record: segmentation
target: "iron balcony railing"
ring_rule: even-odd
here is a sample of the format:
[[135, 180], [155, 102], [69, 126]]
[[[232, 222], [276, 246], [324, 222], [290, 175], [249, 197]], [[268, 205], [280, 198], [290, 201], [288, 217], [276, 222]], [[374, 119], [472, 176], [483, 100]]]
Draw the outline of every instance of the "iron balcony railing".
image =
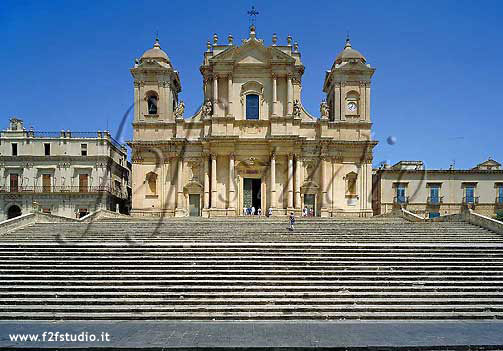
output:
[[403, 204], [407, 204], [409, 201], [409, 197], [407, 196], [398, 196], [394, 197], [394, 204], [399, 204], [399, 205]]
[[428, 197], [427, 199], [427, 203], [430, 205], [439, 205], [443, 203], [443, 197], [441, 196], [437, 196], [435, 197]]
[[478, 204], [479, 202], [479, 197], [472, 196], [466, 197], [467, 196], [463, 197], [463, 204]]
[[107, 192], [116, 196], [120, 198], [127, 198], [127, 191], [120, 188], [112, 187], [107, 185], [93, 186], [55, 186], [51, 185], [41, 186], [24, 186], [21, 185], [17, 186], [4, 186], [0, 187], [0, 193], [16, 193], [20, 194], [25, 193], [39, 193], [43, 194], [52, 193], [98, 193]]

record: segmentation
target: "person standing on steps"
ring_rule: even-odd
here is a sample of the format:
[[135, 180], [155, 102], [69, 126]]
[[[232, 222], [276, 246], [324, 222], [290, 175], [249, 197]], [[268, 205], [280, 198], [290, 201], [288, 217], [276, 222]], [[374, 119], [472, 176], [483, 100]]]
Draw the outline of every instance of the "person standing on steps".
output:
[[295, 217], [293, 212], [291, 212], [289, 216], [289, 230], [292, 231], [294, 230]]

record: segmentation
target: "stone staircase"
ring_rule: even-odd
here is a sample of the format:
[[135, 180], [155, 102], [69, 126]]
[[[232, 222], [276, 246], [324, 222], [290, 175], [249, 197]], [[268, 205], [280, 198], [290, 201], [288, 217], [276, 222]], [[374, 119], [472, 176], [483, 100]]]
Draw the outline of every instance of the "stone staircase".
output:
[[340, 220], [315, 218], [298, 220], [295, 232], [286, 231], [286, 220], [260, 218], [202, 219], [185, 218], [165, 220], [132, 220], [110, 219], [89, 223], [35, 224], [0, 237], [0, 320], [318, 320], [435, 320], [502, 319], [503, 312], [503, 236], [462, 222], [413, 223], [389, 218], [353, 220]]

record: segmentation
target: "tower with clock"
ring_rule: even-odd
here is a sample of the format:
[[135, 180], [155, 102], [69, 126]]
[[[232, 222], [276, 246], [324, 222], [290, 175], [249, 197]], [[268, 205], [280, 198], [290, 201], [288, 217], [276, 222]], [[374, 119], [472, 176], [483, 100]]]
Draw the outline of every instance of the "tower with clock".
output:
[[352, 48], [349, 37], [348, 36], [343, 51], [336, 58], [331, 69], [327, 71], [324, 84], [323, 90], [327, 95], [326, 100], [329, 107], [329, 121], [336, 122], [347, 122], [370, 123], [370, 88], [371, 78], [375, 70], [366, 61], [365, 57], [358, 51]]

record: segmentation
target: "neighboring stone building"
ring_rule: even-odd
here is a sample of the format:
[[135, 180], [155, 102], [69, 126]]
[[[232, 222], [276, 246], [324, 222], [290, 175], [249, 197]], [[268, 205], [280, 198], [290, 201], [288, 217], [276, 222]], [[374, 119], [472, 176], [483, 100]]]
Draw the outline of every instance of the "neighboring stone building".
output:
[[422, 161], [402, 161], [391, 167], [384, 166], [374, 172], [373, 181], [373, 207], [375, 215], [391, 212], [395, 208], [403, 207], [424, 217], [435, 217], [441, 215], [457, 213], [468, 207], [481, 214], [492, 216], [499, 210], [503, 210], [503, 171], [500, 163], [490, 159], [469, 170], [457, 170], [452, 167], [447, 170], [426, 170]]
[[203, 78], [204, 100], [200, 109], [194, 116], [183, 118], [184, 104], [178, 98], [181, 88], [180, 78], [168, 56], [161, 48], [157, 39], [153, 48], [146, 51], [131, 70], [134, 80], [134, 136], [131, 142], [133, 170], [133, 215], [199, 216], [233, 216], [243, 214], [243, 208], [261, 208], [264, 214], [270, 207], [276, 216], [293, 211], [299, 214], [304, 206], [313, 208], [317, 216], [371, 216], [372, 149], [378, 143], [371, 139], [370, 82], [374, 71], [359, 52], [353, 49], [348, 38], [344, 48], [326, 74], [323, 89], [327, 99], [320, 104], [320, 118], [311, 115], [304, 109], [301, 97], [303, 66], [298, 46], [289, 35], [285, 45], [280, 45], [275, 34], [270, 47], [257, 38], [253, 24], [247, 39], [238, 47], [230, 34], [226, 44], [219, 43], [217, 35], [208, 44], [200, 70]]
[[127, 149], [115, 141], [108, 132], [77, 133], [68, 131], [54, 132], [42, 132], [24, 129], [22, 119], [12, 118], [8, 129], [0, 132], [0, 221], [37, 210], [67, 217], [80, 217], [90, 212], [101, 208], [115, 211], [119, 208], [122, 213], [128, 212], [130, 193], [130, 165], [127, 160]]

